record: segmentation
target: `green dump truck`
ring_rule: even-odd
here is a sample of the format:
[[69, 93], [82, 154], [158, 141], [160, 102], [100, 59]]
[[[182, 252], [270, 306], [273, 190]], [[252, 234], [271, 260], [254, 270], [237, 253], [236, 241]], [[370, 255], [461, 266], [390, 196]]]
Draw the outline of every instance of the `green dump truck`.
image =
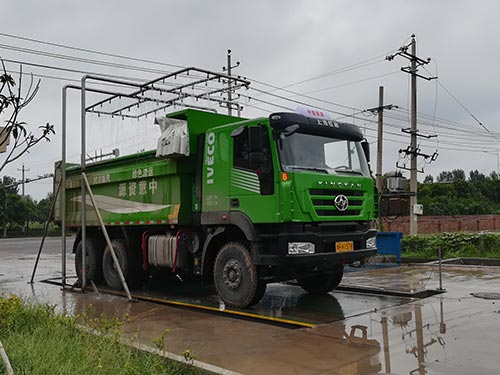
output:
[[[127, 282], [133, 286], [145, 282], [145, 275], [158, 269], [174, 273], [184, 280], [197, 279], [204, 283], [214, 284], [222, 301], [228, 306], [247, 307], [260, 302], [268, 283], [295, 279], [302, 288], [311, 293], [328, 293], [341, 283], [344, 264], [362, 260], [376, 253], [375, 241], [376, 231], [371, 228], [371, 222], [377, 214], [377, 195], [368, 165], [368, 144], [356, 126], [327, 119], [322, 112], [310, 110], [310, 114], [288, 113], [275, 113], [267, 117], [247, 119], [190, 109], [169, 114], [158, 119], [163, 132], [156, 150], [126, 156], [87, 165], [86, 170], [91, 189]], [[87, 196], [86, 245], [86, 277], [97, 283], [105, 282], [111, 288], [122, 288], [121, 282], [90, 201]], [[72, 250], [76, 253], [76, 268], [78, 276], [82, 276], [81, 212], [82, 206], [80, 166], [68, 166], [66, 173], [66, 225], [77, 232]], [[61, 214], [56, 209], [56, 220]]]

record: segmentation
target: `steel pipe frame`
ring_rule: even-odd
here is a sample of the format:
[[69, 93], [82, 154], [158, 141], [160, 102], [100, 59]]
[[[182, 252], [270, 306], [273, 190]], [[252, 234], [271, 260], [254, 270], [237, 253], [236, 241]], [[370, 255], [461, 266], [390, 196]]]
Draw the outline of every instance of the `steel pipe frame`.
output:
[[[82, 91], [82, 87], [75, 85], [64, 85], [62, 91], [62, 144], [61, 167], [61, 186], [63, 187], [60, 192], [61, 227], [62, 245], [62, 281], [63, 289], [66, 285], [66, 257], [67, 253], [66, 238], [66, 163], [66, 159], [67, 109], [67, 90], [72, 89]], [[127, 96], [128, 94], [90, 88], [87, 88], [85, 91], [93, 92], [103, 94], [122, 96]], [[82, 236], [82, 249], [85, 249], [86, 243], [86, 238]], [[85, 272], [83, 272], [82, 285], [86, 285]], [[85, 257], [82, 257], [82, 269], [85, 269]], [[82, 195], [82, 203], [86, 198]], [[82, 228], [82, 235], [86, 230]], [[84, 160], [85, 158], [85, 153], [82, 153]], [[84, 147], [84, 140], [82, 144]], [[84, 185], [82, 182], [82, 188]]]
[[[61, 201], [60, 208], [61, 212], [62, 256], [62, 282], [64, 288], [66, 284], [66, 186], [66, 138], [67, 96], [67, 89], [76, 89], [81, 91], [81, 164], [82, 182], [81, 186], [82, 206], [82, 222], [81, 226], [82, 240], [82, 251], [84, 252], [82, 258], [82, 284], [81, 289], [84, 290], [86, 286], [86, 258], [85, 254], [86, 248], [86, 189], [83, 181], [86, 170], [86, 111], [92, 112], [93, 108], [108, 101], [121, 97], [129, 97], [137, 99], [137, 95], [149, 90], [163, 91], [152, 86], [153, 84], [161, 81], [193, 70], [199, 72], [207, 74], [207, 80], [210, 75], [214, 75], [213, 79], [224, 78], [235, 81], [240, 82], [240, 87], [247, 87], [251, 81], [219, 73], [215, 73], [204, 69], [189, 67], [179, 71], [171, 73], [143, 84], [138, 84], [130, 82], [93, 75], [84, 75], [81, 79], [81, 86], [71, 85], [64, 85], [62, 92], [62, 149], [61, 172], [61, 183], [63, 188], [61, 191]], [[86, 84], [87, 80], [92, 80], [121, 85], [141, 88], [137, 91], [132, 93], [111, 92], [111, 91], [86, 88]], [[86, 91], [111, 95], [111, 97], [96, 103], [86, 108]], [[198, 95], [199, 99], [207, 94]], [[224, 100], [213, 100], [219, 102], [224, 102]], [[185, 87], [193, 86], [192, 83]]]
[[[232, 86], [232, 89], [244, 87], [249, 85], [250, 81], [236, 77], [227, 75], [225, 74], [212, 72], [207, 70], [194, 67], [189, 67], [178, 71], [167, 74], [163, 76], [142, 84], [121, 81], [95, 76], [87, 76], [93, 79], [100, 80], [111, 83], [121, 84], [139, 88], [140, 89], [128, 95], [138, 95], [150, 90], [153, 90], [168, 93], [174, 93], [178, 90], [195, 85], [217, 79], [224, 78], [241, 83], [238, 85]], [[163, 90], [157, 87], [151, 86], [166, 79], [189, 72], [190, 70], [207, 74], [207, 78], [186, 84], [170, 89]], [[102, 100], [88, 107], [87, 109], [90, 113], [96, 107], [107, 102], [120, 97], [120, 95], [112, 95], [112, 97]], [[228, 88], [213, 90], [215, 91], [208, 93], [210, 94], [227, 90]], [[208, 94], [204, 93], [192, 97], [198, 99]], [[119, 110], [125, 110], [132, 107], [134, 105], [127, 105]], [[150, 111], [146, 114], [136, 116], [139, 118], [155, 111]], [[116, 110], [113, 114], [119, 115]], [[228, 101], [220, 100], [220, 102], [226, 102]], [[209, 76], [213, 74], [213, 78]]]

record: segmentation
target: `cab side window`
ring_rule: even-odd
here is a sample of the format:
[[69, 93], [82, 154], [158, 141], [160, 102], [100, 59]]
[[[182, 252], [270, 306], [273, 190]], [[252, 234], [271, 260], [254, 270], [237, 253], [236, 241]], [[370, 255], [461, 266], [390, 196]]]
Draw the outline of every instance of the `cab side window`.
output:
[[240, 169], [255, 172], [259, 178], [260, 191], [261, 195], [272, 195], [274, 191], [273, 167], [268, 129], [264, 126], [254, 126], [241, 129], [237, 135], [233, 135], [233, 166]]

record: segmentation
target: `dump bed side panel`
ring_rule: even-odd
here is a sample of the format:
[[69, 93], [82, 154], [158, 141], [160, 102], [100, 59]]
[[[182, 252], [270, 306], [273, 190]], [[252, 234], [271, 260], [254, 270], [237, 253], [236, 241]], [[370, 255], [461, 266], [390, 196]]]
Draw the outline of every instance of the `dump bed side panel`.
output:
[[[194, 180], [194, 164], [192, 158], [178, 159], [155, 159], [152, 153], [132, 158], [128, 157], [121, 161], [115, 160], [87, 166], [87, 174], [96, 202], [104, 221], [108, 225], [139, 225], [162, 224], [191, 224], [192, 218], [192, 192]], [[81, 181], [80, 170], [74, 168], [67, 171], [66, 192], [67, 215], [66, 220], [67, 226], [79, 226], [81, 222]], [[87, 225], [98, 225], [97, 217], [89, 197], [87, 197]]]

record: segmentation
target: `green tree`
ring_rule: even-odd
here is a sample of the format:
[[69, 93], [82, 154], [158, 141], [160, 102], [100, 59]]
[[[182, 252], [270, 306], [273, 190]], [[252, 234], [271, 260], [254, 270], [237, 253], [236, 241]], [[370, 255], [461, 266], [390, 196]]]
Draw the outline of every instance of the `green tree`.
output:
[[20, 226], [24, 226], [30, 215], [30, 211], [29, 207], [24, 199], [20, 196], [16, 194], [7, 194], [7, 217], [9, 225], [12, 229], [16, 224]]
[[434, 179], [432, 175], [426, 175], [424, 179], [424, 183], [433, 183], [434, 181]]
[[460, 181], [464, 181], [466, 180], [466, 176], [464, 171], [460, 169], [455, 169], [451, 171], [444, 171], [440, 172], [436, 179], [437, 182], [447, 182]]
[[[28, 125], [20, 119], [21, 113], [34, 99], [40, 87], [40, 79], [36, 83], [31, 75], [31, 81], [28, 85], [22, 86], [22, 67], [20, 67], [19, 78], [17, 81], [8, 73], [4, 61], [0, 58], [0, 122], [2, 125], [0, 128], [0, 152], [6, 152], [6, 156], [0, 163], [0, 172], [8, 164], [18, 159], [42, 140], [49, 141], [52, 134], [55, 134], [53, 125], [47, 124], [39, 127], [39, 134], [35, 135], [32, 131], [28, 129]], [[27, 90], [22, 90], [21, 87], [27, 87]]]
[[19, 186], [15, 184], [16, 180], [15, 178], [8, 176], [4, 176], [0, 182], [0, 221], [3, 228], [4, 236], [5, 238], [6, 234], [7, 224], [10, 222], [7, 208], [8, 200], [9, 195], [18, 195]]
[[488, 177], [481, 173], [477, 170], [473, 170], [475, 171], [470, 171], [469, 176], [469, 181], [471, 181], [473, 183], [479, 183], [487, 181]]
[[465, 171], [458, 169], [451, 171], [444, 171], [439, 174], [437, 179], [438, 183], [428, 183], [420, 184], [419, 189], [419, 202], [424, 205], [424, 212], [428, 215], [465, 215], [495, 213], [500, 213], [500, 179], [496, 173], [492, 173], [488, 176], [476, 170], [469, 172], [469, 179], [465, 180]]
[[[39, 223], [45, 223], [47, 220], [51, 210], [53, 199], [53, 193], [51, 192], [47, 194], [46, 198], [45, 198], [41, 200], [37, 203], [36, 208], [34, 214], [31, 218], [32, 221], [35, 221]], [[52, 220], [52, 216], [50, 219]]]

